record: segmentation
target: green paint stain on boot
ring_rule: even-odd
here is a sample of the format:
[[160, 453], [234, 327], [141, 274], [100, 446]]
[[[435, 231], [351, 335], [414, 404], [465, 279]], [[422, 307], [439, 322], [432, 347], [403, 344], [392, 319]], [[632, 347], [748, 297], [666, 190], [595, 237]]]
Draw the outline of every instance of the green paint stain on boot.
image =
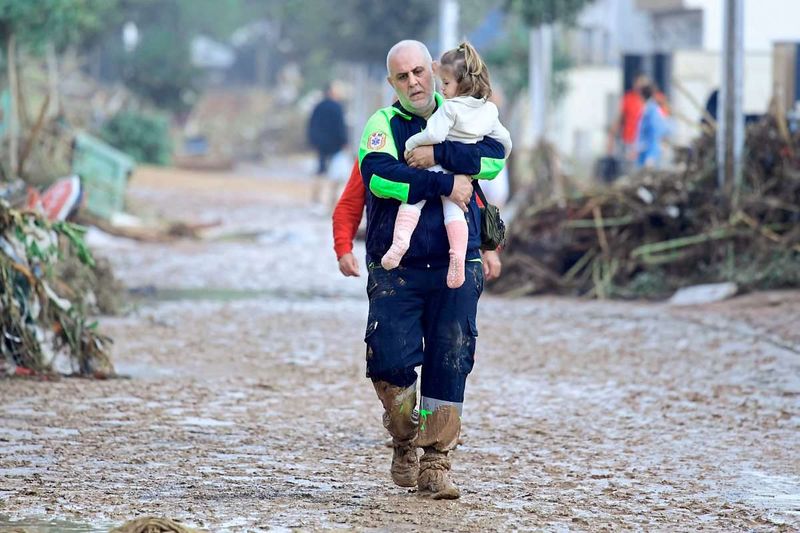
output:
[[425, 429], [425, 420], [426, 422], [428, 416], [433, 414], [433, 412], [428, 410], [422, 409], [420, 409], [419, 413], [422, 418], [422, 423], [419, 430], [424, 431]]

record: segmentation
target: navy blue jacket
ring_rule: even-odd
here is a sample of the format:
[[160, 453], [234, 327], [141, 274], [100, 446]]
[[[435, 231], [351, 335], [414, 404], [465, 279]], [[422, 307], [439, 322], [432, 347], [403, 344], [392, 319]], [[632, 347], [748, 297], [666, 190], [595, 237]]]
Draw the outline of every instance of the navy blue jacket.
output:
[[[415, 203], [427, 199], [419, 223], [412, 236], [409, 249], [400, 264], [409, 267], [443, 267], [449, 263], [449, 248], [440, 196], [450, 196], [453, 186], [453, 174], [466, 174], [481, 179], [492, 179], [503, 169], [505, 155], [503, 146], [497, 141], [488, 137], [476, 144], [469, 144], [447, 141], [434, 146], [434, 158], [437, 163], [452, 173], [415, 169], [407, 166], [404, 156], [404, 149], [407, 139], [425, 128], [426, 120], [410, 113], [397, 102], [392, 106], [377, 111], [368, 121], [362, 136], [359, 152], [360, 169], [367, 191], [367, 262], [378, 262], [391, 245], [395, 220], [400, 202]], [[473, 194], [466, 217], [469, 230], [467, 260], [480, 258], [480, 214]], [[437, 104], [441, 101], [441, 96], [436, 94]]]
[[319, 151], [326, 154], [333, 154], [340, 150], [347, 142], [347, 133], [342, 106], [336, 101], [325, 97], [314, 109], [308, 122], [307, 132], [309, 143]]

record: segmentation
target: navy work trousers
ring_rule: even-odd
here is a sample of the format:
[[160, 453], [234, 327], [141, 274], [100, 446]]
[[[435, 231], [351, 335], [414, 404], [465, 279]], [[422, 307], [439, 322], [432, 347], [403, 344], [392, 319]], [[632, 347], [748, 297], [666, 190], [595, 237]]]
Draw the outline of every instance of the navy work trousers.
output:
[[437, 268], [408, 268], [403, 266], [387, 271], [378, 264], [370, 264], [367, 288], [369, 300], [369, 312], [365, 341], [367, 345], [367, 377], [377, 381], [385, 381], [400, 387], [407, 387], [415, 383], [417, 376], [415, 367], [422, 365], [421, 395], [425, 398], [459, 404], [463, 402], [466, 379], [473, 367], [477, 332], [476, 319], [477, 305], [484, 283], [482, 264], [472, 260], [465, 265], [465, 282], [459, 289], [449, 289], [446, 284], [447, 267]]

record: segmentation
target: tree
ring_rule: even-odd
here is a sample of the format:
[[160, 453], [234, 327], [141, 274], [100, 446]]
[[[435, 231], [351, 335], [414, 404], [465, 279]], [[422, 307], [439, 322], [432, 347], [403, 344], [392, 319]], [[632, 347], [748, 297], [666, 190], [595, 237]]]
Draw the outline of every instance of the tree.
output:
[[558, 22], [567, 23], [573, 22], [582, 9], [595, 0], [506, 0], [506, 10], [510, 12], [514, 12], [519, 14], [530, 28], [537, 28], [542, 25], [551, 24]]
[[102, 15], [114, 6], [114, 1], [90, 0], [48, 0], [46, 9], [38, 2], [27, 0], [0, 0], [0, 41], [6, 54], [7, 72], [11, 104], [6, 126], [8, 134], [8, 165], [6, 169], [6, 177], [20, 174], [23, 161], [19, 161], [18, 142], [18, 102], [20, 86], [16, 67], [17, 49], [20, 45], [35, 53], [42, 53], [48, 44], [63, 46], [78, 39], [82, 32], [90, 33], [99, 27]]

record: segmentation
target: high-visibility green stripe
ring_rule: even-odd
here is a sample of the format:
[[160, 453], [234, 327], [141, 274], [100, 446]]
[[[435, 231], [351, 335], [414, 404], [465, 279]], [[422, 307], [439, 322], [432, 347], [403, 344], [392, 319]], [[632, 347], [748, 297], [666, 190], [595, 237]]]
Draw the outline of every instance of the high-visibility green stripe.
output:
[[371, 152], [386, 153], [398, 160], [398, 155], [390, 124], [391, 118], [396, 114], [401, 114], [399, 110], [393, 107], [387, 107], [376, 111], [370, 118], [365, 126], [360, 143], [359, 150], [359, 165], [367, 154]]
[[407, 183], [396, 182], [374, 175], [370, 178], [369, 187], [374, 195], [381, 198], [389, 198], [396, 199], [407, 204], [410, 187]]
[[481, 160], [480, 172], [472, 177], [479, 179], [484, 179], [489, 180], [494, 179], [505, 166], [505, 160], [485, 157], [484, 156]]

